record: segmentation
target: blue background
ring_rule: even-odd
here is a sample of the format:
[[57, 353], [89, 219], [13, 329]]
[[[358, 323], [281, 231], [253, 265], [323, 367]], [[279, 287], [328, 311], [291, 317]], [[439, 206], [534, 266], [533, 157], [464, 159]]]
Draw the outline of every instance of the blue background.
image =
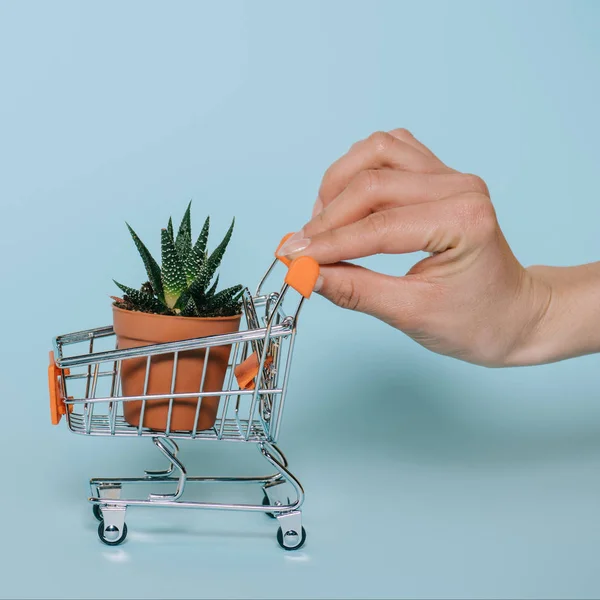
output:
[[[130, 510], [128, 543], [115, 549], [101, 546], [86, 498], [88, 477], [137, 473], [163, 464], [148, 441], [81, 439], [49, 424], [46, 385], [47, 352], [53, 335], [109, 323], [112, 278], [141, 283], [142, 270], [123, 222], [129, 220], [154, 250], [169, 214], [179, 218], [192, 197], [196, 224], [210, 212], [216, 237], [235, 214], [238, 225], [223, 270], [224, 283], [255, 283], [283, 232], [298, 229], [309, 216], [323, 171], [355, 141], [376, 130], [407, 127], [453, 167], [481, 175], [488, 182], [505, 233], [521, 262], [569, 265], [598, 260], [600, 207], [598, 188], [600, 2], [305, 2], [0, 2], [0, 214], [2, 435], [0, 596], [5, 597], [178, 597], [535, 597], [600, 597], [600, 411], [597, 355], [539, 368], [488, 370], [430, 354], [394, 330], [366, 316], [341, 311], [317, 296], [303, 312], [281, 443], [308, 492], [304, 515], [309, 538], [302, 552], [285, 554], [275, 543], [273, 523], [258, 515], [176, 511]], [[253, 448], [196, 444], [186, 449], [192, 467], [205, 472], [250, 471], [261, 463]], [[415, 257], [377, 257], [368, 264], [389, 272], [404, 273]]]

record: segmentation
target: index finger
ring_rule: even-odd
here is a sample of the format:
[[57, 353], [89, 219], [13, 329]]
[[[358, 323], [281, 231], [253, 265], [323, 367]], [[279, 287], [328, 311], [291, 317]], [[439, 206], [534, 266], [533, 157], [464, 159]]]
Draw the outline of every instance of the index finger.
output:
[[456, 173], [444, 174], [426, 174], [383, 169], [363, 171], [354, 178], [344, 190], [302, 228], [303, 236], [312, 237], [326, 230], [338, 228], [364, 218], [374, 212], [412, 204], [439, 201], [447, 197], [461, 193], [478, 192], [485, 195], [487, 188], [482, 180], [472, 175]]
[[319, 191], [318, 198], [313, 215], [325, 207], [346, 188], [350, 181], [361, 171], [385, 168], [420, 173], [444, 173], [453, 172], [440, 161], [430, 152], [426, 153], [412, 143], [408, 143], [400, 138], [398, 133], [394, 134], [382, 132], [376, 132], [367, 138], [353, 145], [349, 151], [329, 167], [324, 175]]
[[443, 164], [441, 160], [424, 144], [417, 139], [411, 132], [404, 128], [397, 128], [389, 131], [390, 135], [391, 135], [408, 144], [412, 146], [427, 155], [439, 161]]
[[489, 232], [487, 224], [494, 223], [494, 212], [489, 198], [482, 194], [472, 192], [448, 197], [438, 202], [430, 202], [408, 205], [372, 213], [363, 219], [301, 239], [290, 238], [289, 242], [281, 248], [281, 252], [290, 258], [305, 255], [311, 256], [321, 264], [329, 264], [361, 258], [377, 254], [402, 254], [420, 251], [439, 253], [460, 247], [465, 248], [478, 240], [477, 231]]

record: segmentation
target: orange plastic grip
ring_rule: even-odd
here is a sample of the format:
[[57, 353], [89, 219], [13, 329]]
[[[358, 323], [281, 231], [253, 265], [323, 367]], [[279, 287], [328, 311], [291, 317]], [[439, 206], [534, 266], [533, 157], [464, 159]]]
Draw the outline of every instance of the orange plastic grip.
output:
[[284, 256], [279, 255], [279, 251], [283, 244], [294, 234], [289, 232], [281, 241], [275, 253], [276, 258], [288, 267], [288, 271], [285, 282], [306, 298], [309, 299], [313, 291], [320, 272], [319, 264], [313, 258], [305, 256], [291, 260]]
[[[50, 363], [48, 369], [48, 378], [50, 401], [50, 411], [51, 421], [53, 425], [58, 425], [63, 415], [66, 415], [67, 407], [64, 402], [64, 396], [62, 392], [61, 378], [63, 374], [62, 370], [56, 366], [53, 352], [49, 352]], [[69, 374], [69, 370], [65, 368], [64, 372], [65, 376]], [[69, 405], [69, 411], [72, 411], [73, 407]]]
[[288, 267], [290, 266], [291, 262], [291, 260], [284, 256], [280, 256], [279, 253], [280, 248], [281, 248], [286, 241], [293, 235], [293, 233], [289, 233], [283, 237], [275, 253], [276, 258], [279, 260]]
[[307, 299], [311, 296], [320, 273], [319, 265], [316, 260], [311, 257], [305, 256], [296, 258], [292, 261], [285, 279], [285, 282]]
[[[245, 390], [253, 390], [255, 387], [255, 379], [259, 371], [259, 358], [256, 352], [254, 352], [244, 361], [237, 366], [234, 371], [240, 389]], [[270, 366], [273, 360], [271, 356], [267, 356], [264, 365], [266, 367]]]

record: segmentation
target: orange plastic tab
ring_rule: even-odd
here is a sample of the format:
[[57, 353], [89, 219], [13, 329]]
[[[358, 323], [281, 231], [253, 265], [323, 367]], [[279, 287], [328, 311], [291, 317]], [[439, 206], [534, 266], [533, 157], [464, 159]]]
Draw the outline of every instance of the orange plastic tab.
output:
[[288, 267], [289, 267], [292, 261], [286, 257], [285, 256], [281, 256], [279, 255], [279, 251], [280, 249], [283, 245], [293, 234], [294, 233], [289, 233], [283, 237], [275, 253], [276, 258], [278, 259], [284, 264]]
[[[48, 378], [50, 401], [50, 409], [51, 421], [53, 425], [58, 425], [63, 415], [66, 414], [67, 408], [64, 402], [64, 394], [62, 390], [62, 375], [69, 375], [69, 370], [65, 369], [64, 371], [57, 367], [55, 361], [54, 354], [51, 350], [49, 354], [50, 362], [48, 369]], [[69, 406], [69, 412], [73, 410], [73, 406]]]
[[276, 258], [288, 267], [288, 273], [284, 281], [306, 298], [309, 299], [313, 291], [320, 272], [319, 264], [313, 258], [304, 256], [291, 260], [284, 256], [279, 255], [279, 250], [283, 245], [294, 233], [287, 233], [282, 239], [275, 253]]
[[[234, 371], [240, 389], [247, 390], [253, 390], [255, 387], [255, 377], [257, 376], [259, 369], [259, 359], [258, 355], [255, 351], [244, 361], [237, 366]], [[265, 360], [265, 366], [269, 366], [272, 362], [272, 356], [267, 356]]]
[[285, 282], [306, 298], [309, 299], [313, 291], [320, 272], [320, 267], [316, 260], [311, 257], [305, 256], [296, 258], [292, 261], [285, 279]]

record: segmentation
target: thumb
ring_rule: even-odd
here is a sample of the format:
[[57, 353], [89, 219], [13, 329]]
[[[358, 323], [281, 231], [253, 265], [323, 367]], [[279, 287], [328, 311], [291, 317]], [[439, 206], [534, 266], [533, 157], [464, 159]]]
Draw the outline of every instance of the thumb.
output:
[[341, 308], [368, 314], [401, 329], [410, 329], [415, 325], [419, 304], [418, 298], [421, 294], [423, 283], [411, 277], [397, 277], [384, 275], [354, 264], [340, 262], [332, 265], [321, 266], [321, 280], [317, 292]]

